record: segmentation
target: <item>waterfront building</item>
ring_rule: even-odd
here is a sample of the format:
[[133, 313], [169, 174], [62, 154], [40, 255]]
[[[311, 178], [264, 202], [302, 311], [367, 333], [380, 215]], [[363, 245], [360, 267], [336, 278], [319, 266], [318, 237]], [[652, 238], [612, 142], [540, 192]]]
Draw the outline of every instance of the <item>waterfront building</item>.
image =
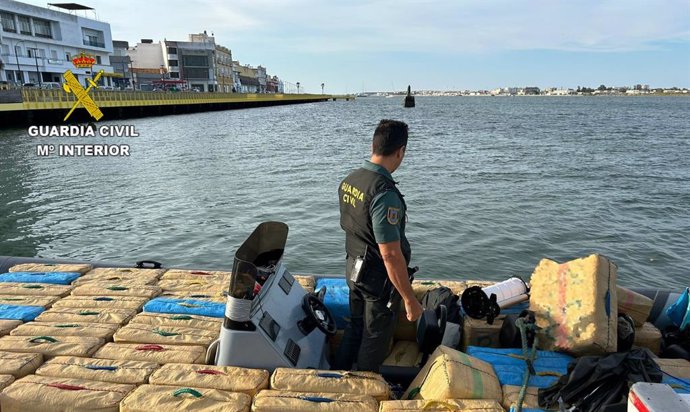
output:
[[113, 68], [115, 74], [113, 77], [113, 86], [119, 89], [128, 89], [132, 88], [133, 75], [130, 70], [131, 64], [131, 59], [127, 52], [129, 48], [129, 43], [126, 41], [121, 41], [113, 40], [113, 53], [110, 57], [110, 62]]
[[258, 92], [261, 93], [266, 93], [267, 91], [267, 77], [266, 68], [265, 68], [260, 65], [259, 65], [256, 70], [257, 78], [258, 84], [259, 82], [259, 88]]
[[238, 70], [239, 84], [238, 91], [242, 93], [258, 93], [260, 90], [260, 84], [258, 78], [258, 69], [248, 65], [242, 65], [236, 62], [238, 64], [234, 67]]
[[[104, 70], [104, 75], [98, 83], [108, 86], [112, 86], [113, 69], [108, 58], [113, 51], [111, 29], [108, 23], [80, 16], [75, 13], [93, 11], [92, 8], [74, 3], [64, 3], [47, 8], [27, 4], [12, 0], [3, 0], [0, 4], [0, 80], [17, 85], [29, 83], [41, 85], [61, 82], [63, 73], [69, 68], [81, 84], [88, 85], [87, 78], [91, 78], [100, 70]], [[83, 53], [93, 57], [95, 64], [90, 68], [76, 68], [71, 60]]]
[[233, 86], [234, 87], [232, 57], [231, 50], [226, 47], [220, 45], [216, 45], [215, 54], [215, 71], [218, 84], [218, 90], [222, 92], [232, 92]]
[[152, 39], [142, 39], [137, 45], [127, 50], [126, 54], [130, 61], [132, 77], [132, 81], [135, 88], [141, 90], [153, 90], [153, 81], [161, 80], [167, 71], [163, 55], [162, 42], [154, 43]]

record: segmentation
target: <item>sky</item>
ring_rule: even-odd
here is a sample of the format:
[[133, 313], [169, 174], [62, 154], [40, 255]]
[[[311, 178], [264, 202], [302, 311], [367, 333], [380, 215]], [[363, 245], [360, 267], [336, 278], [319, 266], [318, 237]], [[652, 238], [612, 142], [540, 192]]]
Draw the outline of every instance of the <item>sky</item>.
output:
[[[353, 93], [365, 91], [402, 91], [409, 83], [414, 90], [473, 90], [529, 86], [569, 88], [647, 84], [653, 87], [690, 87], [690, 0], [300, 0], [81, 0], [77, 2], [96, 8], [96, 19], [110, 23], [114, 40], [128, 40], [131, 46], [143, 38], [158, 40], [186, 40], [189, 33], [213, 32], [217, 43], [232, 49], [233, 58], [244, 64], [260, 65], [290, 84], [301, 83], [301, 91], [316, 93], [324, 82], [326, 93]], [[32, 4], [46, 7], [47, 1], [24, 0]]]

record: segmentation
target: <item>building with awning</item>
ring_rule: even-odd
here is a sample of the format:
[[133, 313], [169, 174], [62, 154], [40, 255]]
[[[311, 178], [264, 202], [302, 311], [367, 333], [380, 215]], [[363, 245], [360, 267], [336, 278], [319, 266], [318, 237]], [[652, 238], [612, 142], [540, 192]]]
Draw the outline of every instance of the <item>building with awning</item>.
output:
[[[92, 78], [100, 69], [107, 73], [115, 73], [109, 59], [113, 51], [111, 29], [108, 23], [96, 20], [93, 8], [75, 3], [50, 3], [48, 8], [36, 6], [12, 0], [3, 0], [0, 4], [0, 59], [4, 62], [0, 71], [0, 80], [17, 85], [32, 83], [37, 86], [49, 82], [61, 82], [64, 71], [70, 70], [81, 84], [88, 85], [87, 78]], [[89, 67], [75, 67], [72, 60], [83, 53], [93, 59], [93, 65]], [[112, 86], [113, 76], [103, 76], [99, 82], [103, 85]], [[94, 18], [88, 18], [89, 12]]]

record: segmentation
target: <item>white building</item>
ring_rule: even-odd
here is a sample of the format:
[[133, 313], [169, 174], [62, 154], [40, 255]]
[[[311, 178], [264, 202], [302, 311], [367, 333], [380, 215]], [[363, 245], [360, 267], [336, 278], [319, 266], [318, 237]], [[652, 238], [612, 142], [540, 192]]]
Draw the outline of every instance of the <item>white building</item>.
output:
[[[1, 0], [0, 5], [0, 80], [15, 84], [53, 82], [61, 82], [63, 73], [69, 68], [82, 84], [87, 85], [86, 78], [94, 76], [102, 68], [106, 74], [100, 84], [113, 85], [110, 77], [113, 72], [108, 56], [113, 52], [110, 24], [72, 14], [80, 10], [92, 10], [91, 8], [68, 2], [62, 7], [71, 13], [31, 5], [11, 0]], [[96, 64], [91, 68], [75, 68], [71, 60], [83, 52], [95, 58]]]

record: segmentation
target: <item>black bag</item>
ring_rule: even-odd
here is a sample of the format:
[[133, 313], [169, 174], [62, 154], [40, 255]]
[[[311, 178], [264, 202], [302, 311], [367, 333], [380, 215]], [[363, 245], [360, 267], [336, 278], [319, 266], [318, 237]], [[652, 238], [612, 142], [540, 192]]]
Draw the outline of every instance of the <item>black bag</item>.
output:
[[458, 303], [459, 297], [453, 293], [451, 289], [444, 286], [443, 286], [427, 291], [423, 296], [421, 302], [423, 308], [433, 311], [437, 311], [438, 306], [444, 305], [447, 310], [447, 322], [449, 322], [461, 324], [462, 320], [461, 319], [460, 307]]
[[539, 407], [544, 408], [550, 408], [559, 407], [559, 400], [567, 407], [573, 406], [579, 412], [592, 412], [606, 410], [624, 410], [629, 388], [635, 382], [648, 382], [657, 383], [661, 382], [663, 376], [659, 366], [655, 363], [649, 350], [636, 348], [628, 352], [615, 353], [604, 356], [583, 356], [571, 362], [568, 367], [568, 374], [562, 377], [550, 387], [539, 389], [538, 394]]

